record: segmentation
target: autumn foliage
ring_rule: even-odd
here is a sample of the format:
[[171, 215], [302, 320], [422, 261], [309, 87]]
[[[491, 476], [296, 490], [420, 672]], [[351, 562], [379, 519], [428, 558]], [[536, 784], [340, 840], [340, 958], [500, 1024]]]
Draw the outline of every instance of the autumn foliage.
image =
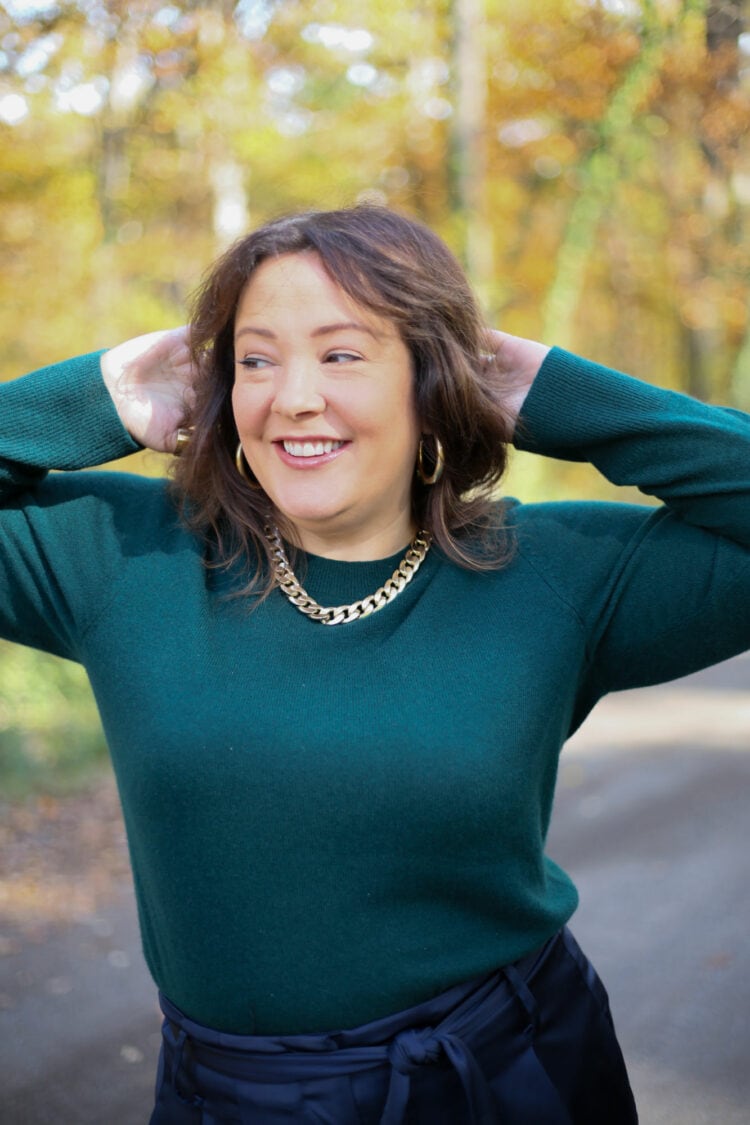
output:
[[750, 170], [750, 43], [741, 2], [706, 3], [699, 0], [455, 0], [429, 0], [417, 5], [321, 0], [243, 0], [239, 3], [80, 2], [0, 4], [0, 320], [8, 375], [57, 357], [180, 320], [188, 294], [219, 247], [251, 225], [283, 210], [377, 198], [426, 219], [463, 255], [493, 320], [520, 332], [539, 335], [689, 390], [747, 405], [750, 401], [748, 326]]

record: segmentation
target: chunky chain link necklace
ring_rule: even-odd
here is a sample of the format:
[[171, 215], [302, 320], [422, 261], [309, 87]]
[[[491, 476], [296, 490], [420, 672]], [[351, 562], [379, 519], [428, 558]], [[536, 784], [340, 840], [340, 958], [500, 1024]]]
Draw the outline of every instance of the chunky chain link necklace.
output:
[[421, 565], [431, 545], [431, 535], [423, 530], [416, 535], [399, 565], [390, 578], [374, 593], [349, 605], [330, 607], [322, 607], [306, 592], [297, 579], [286, 556], [278, 530], [270, 525], [265, 528], [265, 536], [272, 549], [272, 561], [276, 583], [287, 598], [299, 611], [315, 621], [327, 625], [345, 624], [370, 615], [383, 608], [397, 597], [412, 579]]

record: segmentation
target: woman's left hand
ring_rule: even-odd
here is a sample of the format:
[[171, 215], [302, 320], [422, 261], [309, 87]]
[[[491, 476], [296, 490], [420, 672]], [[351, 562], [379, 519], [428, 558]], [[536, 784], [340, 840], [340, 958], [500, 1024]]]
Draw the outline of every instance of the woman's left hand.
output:
[[490, 356], [489, 362], [497, 375], [505, 409], [513, 427], [516, 423], [529, 390], [543, 362], [550, 350], [546, 345], [497, 330], [487, 330], [487, 350]]

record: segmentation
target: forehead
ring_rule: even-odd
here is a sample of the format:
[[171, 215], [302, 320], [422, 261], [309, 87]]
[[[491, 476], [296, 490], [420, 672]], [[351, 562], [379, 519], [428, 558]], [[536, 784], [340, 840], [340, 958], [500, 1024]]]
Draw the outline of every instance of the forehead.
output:
[[286, 319], [292, 327], [320, 321], [362, 322], [379, 335], [392, 335], [397, 330], [392, 322], [354, 300], [329, 274], [318, 254], [312, 250], [265, 259], [256, 269], [240, 295], [236, 313], [236, 323], [238, 327], [248, 320]]

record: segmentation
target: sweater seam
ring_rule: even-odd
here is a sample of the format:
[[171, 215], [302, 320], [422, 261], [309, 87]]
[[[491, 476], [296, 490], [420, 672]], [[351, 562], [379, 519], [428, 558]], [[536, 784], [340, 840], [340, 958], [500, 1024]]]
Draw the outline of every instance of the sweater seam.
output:
[[[104, 614], [116, 595], [114, 591], [110, 598], [104, 598], [101, 608], [93, 611], [89, 614], [82, 614], [80, 618], [80, 627], [71, 631], [68, 637], [71, 654], [78, 658], [78, 663], [84, 663], [81, 659], [83, 645], [91, 630]], [[30, 511], [38, 510], [33, 504], [30, 508], [24, 505], [23, 510], [23, 516], [31, 541], [37, 543], [38, 537], [33, 522], [30, 518]], [[109, 571], [103, 576], [102, 581], [106, 584], [114, 585], [114, 567], [110, 567]], [[47, 557], [45, 552], [41, 552], [39, 561], [44, 561]], [[71, 602], [65, 597], [65, 603], [72, 612]], [[56, 570], [52, 567], [48, 567], [50, 574], [54, 575]], [[63, 588], [58, 586], [59, 591], [63, 594]]]
[[590, 662], [592, 655], [589, 651], [589, 642], [588, 631], [585, 621], [574, 604], [543, 571], [530, 555], [525, 552], [523, 547], [519, 544], [518, 553], [531, 568], [539, 580], [550, 590], [560, 603], [564, 605], [572, 616], [584, 637], [585, 643], [586, 661]]
[[610, 572], [613, 582], [598, 620], [599, 626], [592, 637], [592, 630], [576, 605], [538, 565], [519, 547], [520, 552], [540, 579], [568, 609], [578, 624], [584, 637], [586, 664], [590, 667], [595, 664], [597, 651], [601, 637], [608, 627], [626, 575], [654, 531], [657, 524], [668, 518], [679, 518], [678, 514], [663, 502], [660, 506], [647, 509], [649, 517], [641, 526], [631, 539], [627, 548], [621, 552], [619, 566], [616, 573]]
[[[676, 633], [680, 633], [694, 621], [699, 621], [701, 616], [700, 610], [695, 610], [680, 621], [679, 625], [674, 625], [654, 635], [652, 639], [654, 644], [661, 645], [665, 639]], [[750, 552], [748, 559], [734, 578], [726, 585], [726, 594], [728, 598], [736, 588], [742, 586], [750, 572]], [[632, 644], [623, 653], [623, 659], [627, 660], [628, 656], [633, 650]], [[598, 695], [600, 697], [611, 692], [612, 688], [607, 688]], [[598, 677], [595, 677], [597, 688], [601, 686]], [[622, 688], [614, 690], [627, 690], [627, 688]]]

